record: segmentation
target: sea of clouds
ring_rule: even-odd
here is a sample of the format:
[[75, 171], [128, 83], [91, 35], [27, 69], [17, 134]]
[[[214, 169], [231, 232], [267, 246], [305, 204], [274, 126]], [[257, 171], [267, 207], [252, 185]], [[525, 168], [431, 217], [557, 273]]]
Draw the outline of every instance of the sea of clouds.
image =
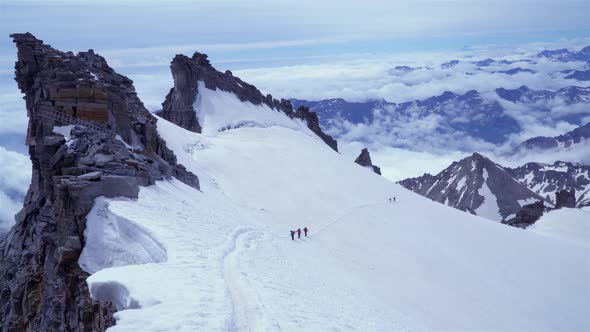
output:
[[[558, 99], [551, 101], [551, 105], [524, 105], [505, 102], [496, 97], [493, 90], [500, 87], [512, 89], [525, 85], [532, 89], [544, 89], [555, 90], [572, 85], [587, 86], [586, 82], [565, 79], [564, 70], [584, 70], [587, 64], [577, 62], [563, 63], [533, 57], [542, 49], [566, 47], [575, 51], [590, 43], [589, 39], [553, 43], [529, 44], [516, 48], [492, 47], [473, 48], [452, 52], [448, 51], [383, 54], [342, 54], [325, 57], [298, 58], [295, 65], [279, 65], [268, 67], [257, 64], [250, 68], [242, 62], [233, 74], [256, 86], [264, 93], [272, 93], [275, 98], [294, 98], [312, 100], [339, 98], [351, 101], [384, 100], [397, 103], [424, 99], [441, 94], [446, 91], [462, 94], [470, 90], [477, 90], [488, 98], [497, 99], [524, 130], [509, 137], [508, 142], [500, 146], [472, 139], [453, 132], [440, 133], [436, 131], [442, 120], [441, 115], [433, 114], [426, 117], [410, 119], [402, 125], [387, 123], [386, 119], [369, 124], [354, 124], [342, 122], [337, 133], [343, 153], [353, 158], [363, 146], [369, 146], [376, 164], [382, 167], [386, 176], [394, 181], [420, 175], [425, 172], [436, 173], [455, 160], [462, 158], [474, 151], [489, 153], [498, 162], [510, 166], [528, 161], [552, 162], [559, 159], [587, 157], [589, 149], [553, 155], [549, 153], [507, 158], [502, 151], [533, 136], [555, 136], [571, 130], [580, 124], [565, 120], [571, 113], [581, 114], [580, 121], [590, 121], [590, 112], [587, 105], [567, 105]], [[3, 69], [0, 73], [0, 220], [0, 228], [12, 223], [12, 216], [20, 207], [30, 180], [30, 165], [24, 145], [27, 119], [23, 100], [12, 78], [12, 71]], [[111, 50], [104, 55], [115, 69], [133, 79], [140, 98], [150, 110], [158, 110], [173, 81], [168, 68], [169, 59], [162, 56], [142, 58], [143, 51], [135, 50]], [[535, 63], [519, 62], [509, 65], [494, 64], [486, 67], [479, 67], [472, 62], [487, 58], [498, 60], [534, 59]], [[504, 74], [497, 72], [517, 67], [534, 70], [535, 73]], [[239, 60], [218, 63], [219, 70], [231, 69]], [[441, 64], [451, 60], [460, 60], [460, 65], [442, 69]], [[409, 66], [416, 69], [410, 72], [394, 70], [395, 66]], [[542, 107], [551, 109], [551, 116], [535, 111]], [[414, 149], [399, 148], [401, 142]], [[170, 52], [163, 47], [153, 52]], [[14, 59], [1, 59], [5, 63], [11, 63]], [[129, 60], [137, 56], [136, 63]], [[273, 46], [261, 44], [261, 48]]]

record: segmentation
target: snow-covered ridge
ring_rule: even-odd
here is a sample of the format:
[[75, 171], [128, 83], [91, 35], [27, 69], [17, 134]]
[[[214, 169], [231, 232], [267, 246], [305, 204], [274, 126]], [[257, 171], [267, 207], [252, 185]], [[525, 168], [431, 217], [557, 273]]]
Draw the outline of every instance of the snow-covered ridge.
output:
[[[137, 200], [108, 199], [108, 208], [113, 214], [137, 224], [154, 236], [166, 249], [166, 261], [106, 268], [95, 273], [88, 279], [93, 296], [114, 296], [121, 307], [113, 331], [173, 331], [218, 330], [295, 331], [341, 330], [383, 331], [406, 330], [586, 330], [590, 328], [585, 311], [589, 306], [590, 254], [576, 245], [490, 222], [483, 222], [480, 218], [431, 201], [364, 169], [330, 149], [322, 142], [298, 129], [283, 126], [238, 128], [224, 131], [199, 134], [187, 131], [160, 118], [157, 129], [187, 169], [199, 174], [202, 192], [175, 181], [162, 182], [141, 189]], [[289, 236], [289, 229], [310, 228], [310, 237], [292, 241]], [[395, 205], [387, 201], [392, 195], [397, 198]], [[549, 261], [556, 268], [546, 269]]]
[[275, 126], [279, 126], [295, 130], [301, 131], [312, 136], [313, 134], [302, 120], [289, 118], [284, 112], [270, 108], [267, 104], [255, 105], [248, 101], [242, 101], [233, 93], [216, 89], [212, 90], [207, 88], [204, 82], [198, 81], [198, 94], [193, 107], [195, 109], [202, 128], [202, 133], [212, 135], [220, 131], [242, 127], [259, 127], [263, 128]]
[[[225, 130], [243, 126], [260, 126], [265, 127], [279, 125], [286, 125], [286, 117], [279, 117], [266, 111], [273, 110], [282, 113], [289, 119], [298, 119], [304, 122], [308, 128], [334, 150], [338, 150], [336, 141], [324, 132], [320, 126], [317, 114], [304, 107], [294, 110], [290, 101], [283, 99], [279, 100], [275, 99], [269, 93], [265, 96], [254, 86], [243, 81], [239, 78], [234, 76], [229, 70], [222, 73], [214, 68], [210, 63], [206, 54], [195, 52], [191, 58], [184, 55], [176, 55], [171, 64], [171, 69], [174, 82], [174, 86], [167, 95], [161, 111], [157, 112], [158, 115], [181, 127], [194, 132], [200, 133], [204, 130]], [[249, 113], [252, 109], [264, 110], [265, 114], [250, 115], [240, 114], [236, 109]], [[204, 129], [204, 122], [208, 122], [210, 128]], [[217, 92], [216, 96], [211, 96], [211, 91]], [[236, 102], [247, 103], [247, 107]], [[219, 111], [223, 114], [213, 114]], [[207, 116], [209, 119], [200, 118]]]
[[548, 237], [561, 239], [585, 246], [590, 246], [590, 210], [587, 208], [578, 209], [568, 208], [564, 208], [552, 211], [540, 217], [541, 219], [527, 229], [534, 232]]

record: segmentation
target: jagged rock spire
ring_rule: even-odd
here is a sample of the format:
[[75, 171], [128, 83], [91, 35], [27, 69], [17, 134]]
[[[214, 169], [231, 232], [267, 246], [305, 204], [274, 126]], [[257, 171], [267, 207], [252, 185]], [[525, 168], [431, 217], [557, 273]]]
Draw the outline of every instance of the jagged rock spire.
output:
[[254, 86], [243, 81], [239, 78], [234, 76], [229, 70], [222, 73], [214, 68], [210, 63], [206, 54], [195, 52], [191, 58], [184, 55], [176, 55], [172, 61], [170, 66], [175, 85], [170, 91], [162, 104], [162, 110], [157, 113], [161, 117], [188, 130], [200, 133], [202, 129], [195, 107], [195, 102], [199, 93], [198, 88], [198, 82], [202, 81], [207, 89], [218, 90], [234, 93], [242, 102], [249, 102], [255, 105], [263, 104], [275, 110], [283, 112], [288, 116], [306, 121], [308, 128], [318, 135], [323, 141], [337, 152], [337, 142], [330, 136], [324, 133], [320, 127], [316, 112], [312, 112], [307, 108], [300, 108], [295, 112], [289, 100], [283, 99], [279, 100], [275, 99], [269, 94], [265, 96]]
[[372, 164], [370, 154], [367, 148], [362, 148], [361, 152], [357, 158], [355, 159], [355, 163], [356, 163], [364, 167], [366, 167], [370, 168], [377, 174], [381, 175], [381, 171], [380, 168]]
[[[77, 54], [56, 50], [28, 33], [11, 35], [17, 47], [18, 60], [14, 66], [17, 85], [24, 94], [29, 121], [27, 139], [33, 169], [31, 183], [22, 209], [15, 218], [17, 222], [0, 244], [0, 326], [2, 331], [102, 331], [114, 324], [113, 316], [114, 308], [110, 302], [91, 300], [86, 282], [88, 275], [76, 262], [85, 242], [86, 216], [93, 206], [96, 196], [137, 198], [139, 188], [173, 176], [193, 187], [199, 188], [198, 178], [176, 162], [176, 157], [157, 133], [156, 120], [143, 105], [137, 96], [131, 80], [114, 72], [107, 64], [105, 59], [91, 50]], [[79, 124], [70, 128], [56, 129], [65, 124]]]

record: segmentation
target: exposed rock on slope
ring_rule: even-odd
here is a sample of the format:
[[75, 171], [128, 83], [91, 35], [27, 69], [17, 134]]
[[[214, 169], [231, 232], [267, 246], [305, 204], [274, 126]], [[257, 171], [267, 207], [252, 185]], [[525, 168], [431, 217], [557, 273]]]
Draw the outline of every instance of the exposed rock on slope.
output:
[[457, 162], [453, 162], [450, 166], [435, 176], [428, 174], [415, 178], [406, 179], [399, 182], [404, 187], [438, 202], [496, 221], [500, 221], [513, 218], [524, 205], [543, 199], [543, 198], [515, 180], [504, 168], [479, 154], [475, 153], [473, 155]]
[[33, 167], [31, 184], [22, 210], [16, 215], [16, 224], [0, 244], [0, 325], [3, 331], [101, 331], [112, 325], [114, 308], [111, 303], [96, 301], [90, 298], [86, 281], [88, 274], [81, 269], [77, 261], [85, 242], [86, 216], [98, 196], [136, 198], [140, 186], [152, 184], [157, 180], [173, 176], [194, 187], [199, 187], [198, 178], [176, 163], [176, 157], [157, 133], [156, 120], [145, 108], [137, 96], [131, 80], [114, 72], [102, 57], [90, 50], [78, 54], [59, 52], [27, 33], [11, 35], [18, 49], [18, 61], [15, 66], [16, 79], [24, 97], [29, 118], [27, 142]]
[[308, 127], [333, 149], [337, 152], [337, 142], [331, 137], [323, 132], [319, 125], [317, 115], [306, 108], [294, 112], [290, 101], [284, 99], [278, 100], [269, 95], [265, 96], [254, 86], [247, 83], [236, 77], [229, 71], [223, 73], [215, 69], [210, 63], [205, 54], [195, 52], [191, 58], [184, 55], [176, 55], [171, 64], [171, 69], [174, 81], [174, 86], [167, 95], [162, 108], [158, 115], [186, 129], [200, 133], [202, 128], [198, 118], [198, 111], [195, 107], [195, 103], [199, 95], [199, 90], [198, 82], [204, 82], [205, 89], [220, 90], [232, 93], [238, 97], [242, 102], [249, 102], [255, 105], [263, 104], [275, 110], [283, 112], [290, 117], [301, 119], [307, 122]]
[[575, 195], [577, 198], [576, 207], [580, 207], [590, 205], [590, 166], [577, 163], [558, 161], [552, 165], [532, 162], [516, 168], [506, 168], [507, 171], [518, 181], [527, 186], [531, 190], [544, 197], [546, 201], [556, 204], [555, 199], [557, 192], [564, 189], [571, 190], [575, 190]]
[[306, 122], [309, 129], [317, 135], [330, 147], [334, 150], [338, 151], [337, 145], [337, 141], [330, 136], [324, 133], [320, 127], [318, 115], [314, 112], [311, 112], [308, 107], [300, 106], [294, 114], [288, 113], [287, 114], [295, 118], [301, 119]]
[[538, 221], [542, 216], [545, 211], [544, 201], [538, 201], [531, 204], [524, 205], [517, 213], [515, 217], [509, 220], [502, 222], [511, 226], [522, 228], [526, 228], [531, 225]]
[[370, 168], [371, 169], [377, 174], [381, 175], [381, 171], [380, 168], [372, 164], [370, 154], [367, 148], [363, 148], [361, 151], [360, 155], [355, 159], [355, 163], [356, 163], [364, 167]]
[[555, 207], [556, 209], [563, 208], [574, 208], [576, 205], [575, 191], [573, 190], [564, 190], [566, 189], [556, 192], [556, 203]]

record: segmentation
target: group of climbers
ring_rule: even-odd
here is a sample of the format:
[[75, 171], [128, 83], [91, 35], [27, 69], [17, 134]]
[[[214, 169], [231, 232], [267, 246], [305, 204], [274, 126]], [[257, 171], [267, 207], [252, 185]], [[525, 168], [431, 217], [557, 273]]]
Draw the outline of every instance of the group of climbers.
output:
[[[298, 231], [291, 230], [290, 233], [293, 241], [295, 238], [295, 234], [296, 232], [299, 240], [301, 235], [302, 230], [300, 228], [296, 230]], [[308, 228], [306, 227], [304, 227], [303, 231], [306, 238], [308, 233]]]

